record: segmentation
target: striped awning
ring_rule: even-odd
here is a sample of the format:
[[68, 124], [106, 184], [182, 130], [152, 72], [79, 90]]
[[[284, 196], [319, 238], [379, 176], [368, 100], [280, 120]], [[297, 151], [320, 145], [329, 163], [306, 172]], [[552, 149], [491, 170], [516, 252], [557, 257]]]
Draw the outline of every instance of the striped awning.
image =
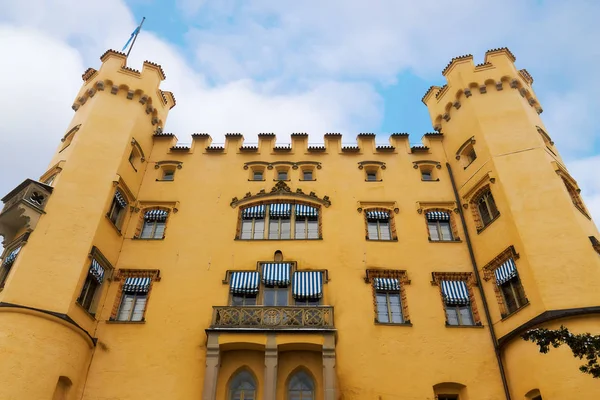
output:
[[272, 217], [276, 217], [289, 218], [291, 215], [291, 204], [279, 203], [274, 203], [269, 206], [269, 216]]
[[122, 194], [118, 189], [116, 192], [115, 190], [115, 197], [114, 197], [116, 201], [119, 205], [120, 207], [125, 208], [127, 205], [128, 204], [126, 200]]
[[389, 212], [385, 211], [366, 211], [366, 213], [367, 219], [372, 220], [389, 220], [390, 216]]
[[104, 275], [105, 272], [103, 267], [94, 259], [92, 259], [91, 264], [89, 270], [89, 274], [93, 276], [97, 281], [100, 285], [103, 281]]
[[256, 206], [248, 207], [242, 210], [242, 217], [247, 219], [254, 218], [264, 218], [265, 214], [265, 205], [258, 205]]
[[290, 284], [290, 271], [291, 265], [288, 263], [267, 263], [262, 265], [262, 278], [263, 282], [267, 285], [280, 286], [286, 286]]
[[123, 287], [123, 291], [128, 292], [142, 293], [146, 293], [149, 291], [151, 280], [151, 278], [147, 277], [129, 277], [125, 279]]
[[307, 206], [309, 205], [296, 204], [295, 209], [295, 214], [296, 216], [305, 217], [318, 217], [318, 209], [317, 207]]
[[251, 272], [231, 272], [230, 281], [230, 292], [233, 294], [257, 294], [259, 289], [259, 274], [256, 270]]
[[441, 288], [446, 304], [453, 305], [467, 305], [470, 301], [469, 294], [466, 282], [465, 281], [443, 280], [441, 283]]
[[500, 285], [517, 276], [517, 272], [515, 264], [512, 258], [511, 258], [506, 261], [498, 268], [494, 271], [496, 279], [496, 285]]
[[376, 290], [389, 291], [399, 291], [400, 287], [398, 279], [392, 278], [374, 278], [373, 281], [374, 287]]
[[426, 213], [426, 216], [428, 220], [433, 221], [449, 221], [450, 219], [450, 214], [447, 212], [435, 211], [431, 211]]
[[296, 271], [294, 277], [292, 291], [293, 297], [298, 300], [313, 299], [318, 299], [322, 297], [322, 271]]
[[13, 264], [16, 259], [17, 256], [21, 249], [21, 245], [13, 250], [6, 256], [5, 257], [2, 265], [8, 267], [9, 267]]
[[144, 218], [147, 221], [162, 221], [162, 222], [166, 221], [168, 215], [168, 211], [156, 209], [153, 210], [145, 211]]

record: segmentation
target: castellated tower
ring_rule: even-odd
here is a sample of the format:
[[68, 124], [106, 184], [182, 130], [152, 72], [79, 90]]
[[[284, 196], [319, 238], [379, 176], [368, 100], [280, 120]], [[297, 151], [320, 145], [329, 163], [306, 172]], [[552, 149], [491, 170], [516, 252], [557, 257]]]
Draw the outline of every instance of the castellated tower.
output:
[[106, 51], [99, 70], [89, 69], [83, 74], [84, 84], [72, 105], [75, 115], [48, 169], [38, 181], [29, 179], [4, 196], [0, 227], [5, 249], [0, 266], [0, 400], [153, 400], [176, 399], [229, 400], [400, 400], [537, 400], [600, 398], [598, 383], [577, 370], [580, 362], [564, 347], [545, 355], [519, 337], [530, 328], [566, 326], [574, 332], [599, 334], [600, 237], [571, 177], [540, 118], [542, 109], [531, 87], [533, 80], [527, 71], [515, 69], [514, 57], [506, 48], [487, 51], [484, 64], [474, 66], [471, 55], [453, 59], [443, 72], [448, 84], [430, 88], [423, 98], [436, 131], [422, 135], [422, 145], [411, 146], [407, 133], [392, 133], [388, 145], [377, 145], [374, 133], [358, 133], [356, 145], [342, 145], [341, 133], [325, 133], [322, 144], [310, 145], [307, 133], [293, 133], [285, 145], [274, 133], [260, 133], [256, 144], [245, 143], [241, 133], [226, 133], [224, 145], [213, 144], [209, 133], [194, 133], [191, 145], [178, 145], [176, 136], [161, 129], [176, 99], [158, 87], [165, 76], [160, 66], [146, 61], [141, 72], [127, 67], [124, 53]]
[[118, 224], [129, 218], [147, 165], [145, 158], [152, 152], [154, 132], [162, 127], [169, 111], [175, 104], [172, 94], [159, 90], [159, 83], [166, 78], [161, 66], [145, 61], [142, 72], [126, 67], [126, 55], [109, 50], [101, 58], [102, 64], [100, 70], [88, 69], [83, 76], [84, 83], [73, 105], [75, 115], [47, 171], [41, 179], [45, 184], [28, 180], [4, 198], [2, 229], [7, 254], [18, 250], [10, 269], [10, 274], [4, 273], [0, 295], [0, 375], [4, 377], [0, 390], [0, 399], [57, 399], [69, 392], [69, 399], [80, 399], [93, 348], [97, 345], [95, 333], [98, 322], [94, 317], [95, 312], [103, 307], [106, 298], [99, 289], [94, 294], [91, 287], [87, 298], [79, 299], [81, 289], [94, 267], [98, 281], [90, 285], [105, 285], [113, 279], [114, 269], [122, 244], [122, 235], [106, 235], [108, 212], [118, 187], [124, 207], [113, 219]]
[[[443, 71], [448, 83], [442, 87], [431, 87], [423, 99], [429, 110], [435, 128], [444, 134], [444, 144], [464, 213], [476, 263], [482, 277], [485, 295], [490, 303], [498, 301], [501, 307], [490, 307], [490, 313], [513, 397], [518, 399], [532, 387], [543, 386], [542, 382], [561, 382], [555, 388], [544, 390], [543, 399], [574, 398], [576, 393], [592, 398], [598, 396], [597, 383], [586, 377], [565, 378], [577, 370], [568, 350], [553, 351], [547, 356], [540, 358], [535, 347], [519, 338], [525, 329], [535, 327], [558, 328], [562, 323], [575, 332], [597, 332], [598, 321], [591, 323], [599, 311], [600, 259], [590, 242], [599, 234], [579, 195], [579, 188], [569, 173], [540, 118], [542, 109], [532, 88], [533, 78], [525, 69], [518, 70], [514, 65], [515, 57], [507, 48], [486, 51], [484, 63], [475, 66], [471, 55], [454, 58]], [[517, 304], [507, 304], [507, 299], [499, 285], [490, 283], [504, 280], [501, 267], [508, 263], [516, 263], [522, 287], [516, 297]]]

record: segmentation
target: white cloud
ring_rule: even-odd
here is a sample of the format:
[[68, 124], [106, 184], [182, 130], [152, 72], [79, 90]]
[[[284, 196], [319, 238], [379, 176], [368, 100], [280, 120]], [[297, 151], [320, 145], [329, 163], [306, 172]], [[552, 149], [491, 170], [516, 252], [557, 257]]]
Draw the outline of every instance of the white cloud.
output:
[[[600, 113], [600, 105], [595, 96], [600, 88], [600, 78], [595, 69], [600, 62], [600, 53], [590, 50], [589, 38], [600, 37], [600, 26], [593, 20], [599, 9], [594, 2], [548, 3], [538, 11], [532, 3], [510, 0], [499, 7], [495, 1], [463, 0], [450, 7], [440, 7], [437, 0], [414, 2], [387, 0], [369, 2], [343, 0], [291, 2], [256, 0], [251, 2], [178, 0], [179, 10], [189, 16], [189, 22], [211, 30], [194, 29], [189, 32], [185, 52], [193, 54], [191, 64], [179, 48], [143, 30], [129, 64], [136, 69], [145, 58], [162, 64], [168, 76], [163, 88], [174, 92], [179, 103], [171, 113], [166, 128], [185, 142], [191, 132], [207, 131], [219, 142], [224, 132], [241, 131], [251, 142], [256, 132], [267, 131], [286, 135], [301, 130], [318, 136], [327, 131], [348, 132], [351, 139], [357, 131], [376, 131], [382, 119], [383, 102], [375, 87], [393, 81], [398, 73], [408, 70], [440, 83], [440, 72], [451, 57], [471, 51], [480, 61], [486, 48], [508, 45], [519, 58], [518, 66], [527, 68], [534, 75], [548, 130], [574, 171], [590, 208], [599, 219], [599, 189], [590, 168], [579, 167], [598, 161], [589, 152], [600, 136], [591, 116]], [[83, 2], [64, 0], [34, 0], [23, 2], [0, 0], [0, 50], [5, 56], [0, 64], [1, 86], [0, 110], [10, 110], [0, 130], [0, 142], [5, 153], [0, 164], [0, 193], [6, 193], [23, 178], [40, 176], [73, 114], [69, 107], [81, 83], [79, 76], [87, 66], [98, 66], [98, 56], [110, 47], [119, 49], [137, 23], [123, 1]]]

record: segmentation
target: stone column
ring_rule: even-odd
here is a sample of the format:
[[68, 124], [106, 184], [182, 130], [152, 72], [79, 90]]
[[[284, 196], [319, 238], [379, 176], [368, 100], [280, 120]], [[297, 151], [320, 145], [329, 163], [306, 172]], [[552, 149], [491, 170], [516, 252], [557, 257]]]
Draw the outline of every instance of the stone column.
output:
[[202, 400], [216, 400], [217, 382], [220, 362], [219, 338], [218, 333], [209, 333], [208, 335], [206, 349], [206, 366], [202, 396]]
[[335, 351], [335, 339], [334, 335], [326, 335], [324, 338], [324, 342], [322, 351], [323, 363], [323, 372], [324, 400], [336, 400], [336, 390]]
[[264, 400], [276, 400], [277, 386], [277, 371], [278, 353], [276, 341], [276, 336], [273, 334], [268, 334], [267, 337], [265, 349], [265, 364], [264, 387]]

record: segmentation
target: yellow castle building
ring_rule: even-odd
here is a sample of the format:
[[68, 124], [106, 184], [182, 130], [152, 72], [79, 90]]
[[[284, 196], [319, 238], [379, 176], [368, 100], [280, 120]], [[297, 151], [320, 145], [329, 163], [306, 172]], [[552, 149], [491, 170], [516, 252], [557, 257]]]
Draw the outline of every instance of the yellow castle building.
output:
[[125, 54], [107, 50], [99, 70], [89, 68], [83, 75], [84, 83], [73, 104], [74, 116], [46, 172], [37, 180], [28, 179], [4, 197], [0, 225], [5, 247], [0, 270], [0, 400], [71, 400], [407, 400], [600, 399], [600, 385], [577, 370], [581, 362], [563, 347], [544, 355], [520, 337], [528, 328], [567, 326], [572, 332], [600, 334], [600, 235], [580, 197], [577, 183], [570, 175], [539, 116], [542, 109], [532, 89], [533, 79], [526, 70], [515, 68], [513, 53], [504, 48], [487, 51], [483, 64], [474, 65], [472, 55], [454, 58], [443, 71], [447, 85], [430, 88], [423, 98], [436, 132], [424, 134], [421, 146], [410, 146], [407, 134], [391, 134], [389, 146], [375, 145], [375, 134], [359, 133], [355, 146], [342, 145], [340, 133], [325, 133], [323, 145], [310, 145], [306, 133], [292, 133], [290, 145], [278, 144], [274, 134], [260, 133], [257, 146], [245, 144], [241, 134], [227, 134], [224, 145], [215, 145], [208, 134], [196, 133], [190, 146], [178, 145], [175, 136], [162, 130], [176, 97], [158, 88], [165, 75], [160, 65], [145, 61], [141, 72], [127, 67]]

